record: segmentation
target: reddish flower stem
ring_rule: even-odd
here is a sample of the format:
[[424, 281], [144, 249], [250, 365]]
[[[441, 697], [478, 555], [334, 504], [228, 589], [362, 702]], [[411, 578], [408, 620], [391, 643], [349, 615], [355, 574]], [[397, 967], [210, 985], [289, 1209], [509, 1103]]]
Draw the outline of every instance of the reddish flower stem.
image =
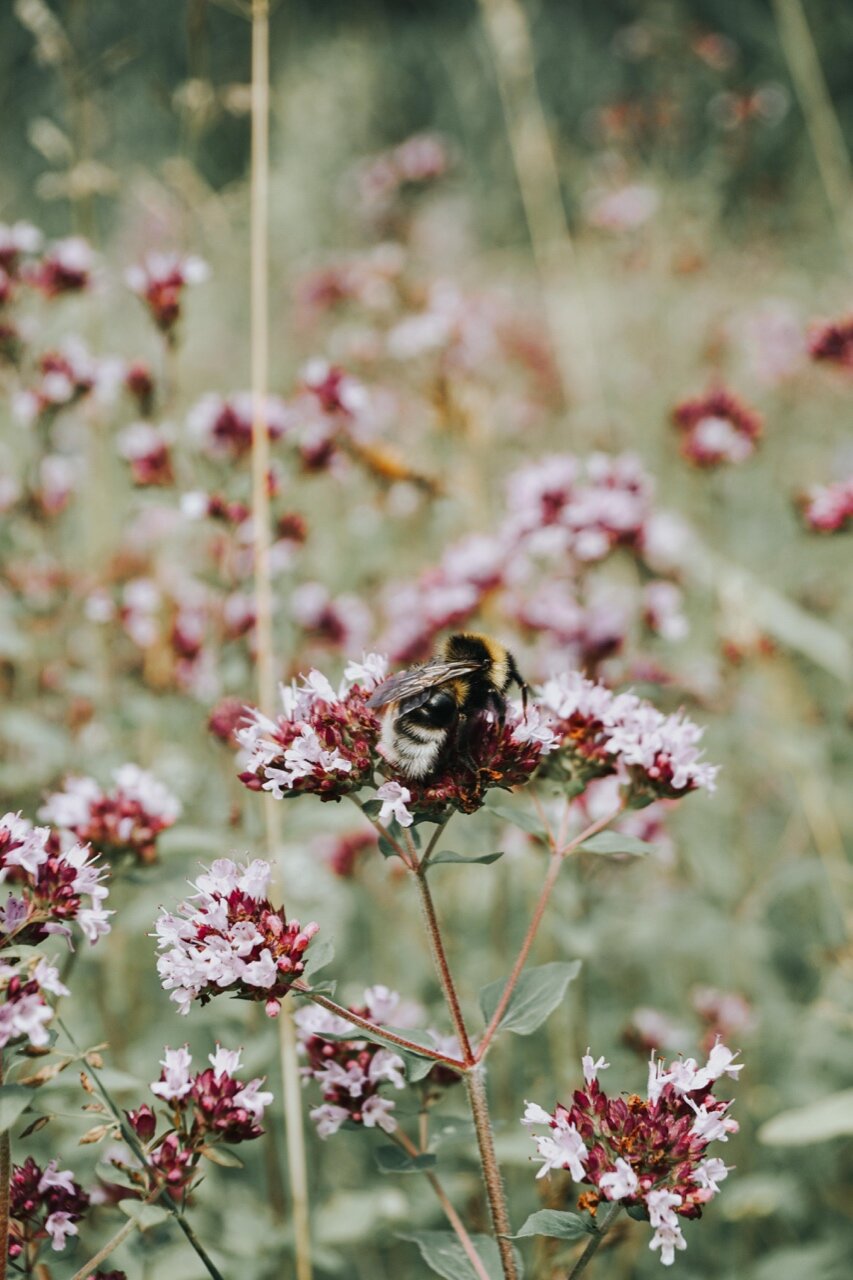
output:
[[466, 1071], [468, 1064], [438, 1051], [430, 1049], [373, 1023], [323, 995], [312, 993], [300, 980], [292, 984], [292, 992], [304, 995], [314, 1002], [352, 1025], [392, 1043], [409, 1052], [432, 1059], [461, 1073]]
[[505, 1280], [519, 1280], [515, 1258], [510, 1240], [511, 1230], [504, 1187], [495, 1151], [482, 1066], [476, 1066], [464, 1076], [468, 1097], [477, 1138], [492, 1223]]
[[482, 1061], [503, 1017], [526, 961], [558, 877], [563, 860], [592, 836], [605, 828], [623, 811], [624, 803], [614, 812], [591, 824], [563, 848], [552, 851], [548, 872], [531, 920], [517, 957], [495, 1010], [477, 1050], [476, 1061]]
[[472, 1050], [469, 1037], [447, 958], [432, 896], [422, 866], [414, 873], [435, 966], [462, 1051], [464, 1062], [467, 1067], [472, 1066], [476, 1060]]
[[[474, 1271], [479, 1280], [490, 1280], [488, 1273], [461, 1219], [447, 1196], [436, 1175], [429, 1171], [425, 1171], [425, 1175], [436, 1196]], [[397, 1130], [391, 1137], [414, 1159], [421, 1153], [404, 1132]]]

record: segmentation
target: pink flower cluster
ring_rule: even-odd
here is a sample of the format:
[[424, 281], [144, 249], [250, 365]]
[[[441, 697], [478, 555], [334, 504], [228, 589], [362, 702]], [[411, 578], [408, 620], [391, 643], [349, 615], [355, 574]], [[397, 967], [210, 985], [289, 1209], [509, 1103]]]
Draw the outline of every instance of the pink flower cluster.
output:
[[10, 813], [0, 818], [0, 882], [14, 889], [0, 909], [0, 946], [14, 940], [19, 943], [35, 943], [54, 933], [71, 938], [71, 925], [76, 922], [91, 944], [110, 930], [109, 913], [102, 905], [109, 891], [102, 883], [103, 873], [87, 847], [77, 844], [65, 849], [47, 827], [34, 827], [19, 815]]
[[81, 292], [89, 288], [92, 282], [92, 275], [95, 264], [95, 254], [90, 244], [82, 237], [74, 236], [56, 242], [48, 248], [40, 262], [34, 265], [28, 272], [28, 280], [48, 298], [54, 298], [65, 294]]
[[166, 1136], [159, 1143], [156, 1138], [157, 1117], [148, 1104], [125, 1114], [139, 1139], [149, 1150], [151, 1163], [174, 1197], [178, 1197], [188, 1190], [205, 1150], [215, 1143], [235, 1144], [254, 1139], [263, 1134], [262, 1122], [265, 1110], [273, 1102], [273, 1093], [262, 1090], [264, 1078], [255, 1078], [245, 1083], [236, 1078], [241, 1066], [241, 1050], [228, 1050], [217, 1044], [216, 1052], [208, 1057], [210, 1066], [199, 1072], [191, 1072], [192, 1058], [187, 1046], [177, 1049], [165, 1048], [159, 1080], [151, 1084], [151, 1092], [168, 1104], [169, 1124]]
[[[571, 454], [551, 454], [515, 472], [508, 485], [505, 514], [493, 535], [469, 535], [447, 548], [439, 564], [423, 573], [415, 583], [395, 584], [385, 592], [386, 628], [382, 643], [396, 663], [426, 657], [440, 631], [468, 622], [486, 602], [502, 592], [500, 603], [507, 616], [526, 629], [554, 637], [563, 653], [568, 644], [579, 662], [598, 659], [620, 647], [628, 624], [623, 610], [607, 599], [585, 590], [582, 603], [575, 581], [619, 548], [626, 548], [654, 569], [662, 540], [669, 547], [674, 534], [662, 525], [663, 517], [653, 509], [653, 483], [635, 455], [595, 453], [582, 460]], [[639, 602], [656, 619], [662, 611], [674, 616], [673, 601], [650, 597]], [[678, 637], [683, 636], [683, 621], [675, 623]]]
[[129, 463], [132, 480], [137, 487], [170, 487], [175, 482], [171, 456], [171, 443], [167, 426], [156, 426], [151, 422], [138, 421], [124, 428], [117, 437], [120, 456]]
[[763, 430], [763, 423], [759, 414], [747, 406], [734, 394], [724, 389], [717, 389], [697, 398], [684, 401], [675, 407], [672, 414], [673, 423], [681, 433], [681, 453], [688, 461], [700, 467], [714, 467], [727, 463], [738, 464], [747, 460], [753, 453]]
[[449, 166], [449, 154], [444, 139], [432, 132], [413, 135], [397, 146], [361, 163], [355, 173], [358, 194], [364, 213], [373, 217], [386, 214], [392, 209], [401, 192], [407, 188], [421, 186], [445, 175]]
[[[213, 393], [203, 396], [191, 409], [187, 418], [187, 429], [190, 439], [201, 452], [215, 460], [236, 460], [246, 457], [251, 452], [254, 408], [251, 392], [237, 392], [225, 397]], [[264, 403], [264, 416], [269, 439], [274, 440], [281, 438], [291, 425], [285, 403], [278, 397], [268, 396]]]
[[237, 731], [237, 737], [249, 757], [239, 778], [251, 789], [269, 791], [277, 799], [304, 793], [315, 793], [325, 800], [335, 800], [370, 783], [375, 766], [381, 725], [378, 715], [367, 706], [367, 698], [385, 676], [386, 662], [380, 655], [368, 654], [362, 663], [351, 662], [337, 691], [320, 671], [312, 670], [301, 683], [281, 688], [283, 712], [274, 722], [257, 710], [250, 711], [251, 723]]
[[187, 286], [203, 282], [208, 278], [209, 268], [203, 260], [194, 256], [182, 257], [175, 253], [150, 253], [143, 262], [128, 269], [125, 274], [125, 280], [128, 286], [144, 302], [155, 325], [170, 341], [174, 339], [175, 329], [180, 319], [184, 291]]
[[152, 864], [157, 858], [156, 842], [160, 833], [173, 825], [181, 814], [181, 805], [168, 789], [151, 774], [132, 764], [125, 764], [113, 772], [113, 789], [105, 792], [94, 779], [87, 777], [72, 777], [65, 780], [64, 789], [52, 794], [39, 812], [40, 818], [53, 824], [82, 843], [88, 844], [111, 861], [128, 858], [142, 864]]
[[49, 1239], [53, 1251], [63, 1251], [68, 1237], [78, 1235], [78, 1223], [89, 1208], [89, 1197], [74, 1179], [71, 1172], [59, 1170], [57, 1160], [52, 1160], [42, 1169], [31, 1156], [23, 1164], [13, 1166], [9, 1190], [9, 1210], [10, 1214], [8, 1256], [12, 1263], [24, 1266], [28, 1274], [32, 1273], [40, 1247]]
[[726, 1142], [739, 1125], [727, 1115], [731, 1102], [718, 1100], [713, 1093], [714, 1084], [726, 1074], [736, 1080], [742, 1068], [731, 1051], [718, 1040], [701, 1068], [693, 1058], [675, 1061], [668, 1071], [651, 1055], [647, 1097], [610, 1098], [598, 1084], [597, 1073], [609, 1065], [601, 1058], [594, 1062], [589, 1052], [583, 1057], [584, 1088], [575, 1091], [570, 1107], [559, 1104], [551, 1114], [535, 1103], [527, 1103], [522, 1124], [545, 1127], [546, 1133], [533, 1136], [542, 1166], [537, 1178], [564, 1168], [575, 1182], [588, 1184], [592, 1190], [581, 1195], [578, 1206], [594, 1214], [602, 1201], [619, 1201], [646, 1214], [654, 1232], [649, 1248], [659, 1252], [663, 1265], [672, 1265], [676, 1251], [686, 1247], [679, 1220], [700, 1217], [704, 1206], [712, 1199], [730, 1170], [720, 1158], [706, 1154], [711, 1142]]
[[800, 496], [799, 505], [803, 520], [810, 530], [826, 534], [844, 532], [853, 525], [853, 475], [845, 480], [825, 485], [813, 485]]
[[24, 963], [13, 965], [0, 962], [0, 991], [4, 999], [0, 1007], [0, 1051], [11, 1043], [21, 1043], [38, 1048], [48, 1044], [49, 1038], [46, 1027], [53, 1017], [53, 1009], [46, 999], [46, 994], [58, 996], [69, 995], [68, 990], [60, 980], [58, 970], [43, 956]]
[[187, 1014], [193, 999], [205, 1004], [215, 995], [227, 991], [239, 998], [264, 1002], [268, 1016], [277, 1016], [281, 999], [305, 969], [305, 952], [319, 927], [315, 922], [302, 927], [297, 920], [286, 921], [283, 908], [274, 908], [267, 896], [272, 869], [269, 863], [260, 859], [239, 867], [232, 859], [219, 859], [194, 883], [197, 893], [179, 906], [177, 915], [164, 910], [155, 927], [160, 954], [157, 964], [161, 982], [183, 1014]]
[[[313, 1081], [321, 1087], [323, 1103], [309, 1112], [320, 1137], [326, 1138], [337, 1132], [345, 1122], [393, 1132], [397, 1126], [394, 1101], [379, 1094], [380, 1085], [388, 1084], [399, 1090], [405, 1086], [404, 1061], [398, 1054], [374, 1042], [353, 1038], [356, 1030], [346, 1020], [314, 1004], [310, 1004], [295, 1013], [301, 1052], [308, 1061], [301, 1071], [305, 1082]], [[378, 1025], [390, 1023], [398, 1027], [408, 1025], [420, 1010], [408, 1010], [398, 994], [383, 986], [375, 986], [365, 991], [363, 1004], [350, 1007], [350, 1011]]]
[[632, 801], [679, 797], [701, 787], [713, 791], [718, 768], [703, 761], [698, 745], [704, 731], [680, 712], [667, 716], [632, 693], [616, 694], [605, 686], [588, 680], [575, 671], [554, 677], [544, 684], [538, 694], [541, 707], [555, 717], [551, 727], [560, 741], [560, 749], [550, 758], [554, 773], [560, 771], [581, 782], [615, 772], [630, 783]]

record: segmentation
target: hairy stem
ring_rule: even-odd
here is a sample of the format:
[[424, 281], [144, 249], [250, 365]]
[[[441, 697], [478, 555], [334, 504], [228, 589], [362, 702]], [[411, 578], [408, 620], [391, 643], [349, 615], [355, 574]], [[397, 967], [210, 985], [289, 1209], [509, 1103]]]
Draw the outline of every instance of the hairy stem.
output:
[[[9, 1129], [7, 1127], [0, 1136], [0, 1280], [6, 1280], [8, 1261], [9, 1217], [10, 1207], [11, 1157]], [[4, 1079], [4, 1064], [2, 1052], [0, 1052], [0, 1087]]]
[[477, 1138], [483, 1174], [493, 1227], [500, 1255], [503, 1273], [505, 1280], [518, 1280], [515, 1258], [509, 1237], [511, 1230], [503, 1182], [495, 1153], [493, 1136], [488, 1107], [483, 1068], [477, 1065], [464, 1077]]
[[477, 1060], [482, 1061], [503, 1017], [526, 961], [558, 877], [562, 862], [562, 853], [554, 852], [551, 856], [547, 875], [524, 939], [519, 952], [500, 998], [477, 1051]]
[[[436, 1175], [426, 1170], [425, 1175], [438, 1200], [474, 1271], [479, 1280], [491, 1280], [461, 1219], [447, 1196]], [[407, 1135], [398, 1129], [391, 1136], [411, 1157], [416, 1158], [421, 1153]]]
[[596, 1235], [592, 1237], [572, 1269], [568, 1274], [566, 1280], [574, 1280], [584, 1272], [595, 1254], [603, 1242], [605, 1237], [621, 1209], [621, 1204], [617, 1201], [611, 1204], [604, 1215], [598, 1227]]
[[295, 993], [304, 995], [315, 1003], [354, 1026], [390, 1042], [407, 1051], [433, 1060], [463, 1073], [467, 1067], [466, 1063], [435, 1050], [428, 1048], [373, 1023], [323, 995], [313, 993], [299, 981], [293, 983], [292, 989]]
[[444, 947], [431, 893], [425, 876], [419, 871], [415, 876], [432, 953], [437, 973], [461, 1048], [464, 1062], [468, 1065], [473, 1064], [475, 1060]]

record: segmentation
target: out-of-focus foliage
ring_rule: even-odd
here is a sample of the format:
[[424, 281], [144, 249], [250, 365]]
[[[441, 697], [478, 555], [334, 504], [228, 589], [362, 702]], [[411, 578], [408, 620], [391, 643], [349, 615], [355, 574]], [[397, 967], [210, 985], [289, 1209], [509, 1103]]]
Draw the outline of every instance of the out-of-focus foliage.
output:
[[[565, 870], [531, 960], [584, 963], [557, 1011], [531, 1037], [504, 1036], [490, 1059], [489, 1082], [515, 1229], [535, 1210], [575, 1207], [568, 1178], [534, 1185], [521, 1105], [570, 1098], [587, 1044], [613, 1062], [613, 1077], [642, 1091], [649, 1045], [695, 1054], [718, 1026], [746, 1064], [735, 1091], [741, 1131], [725, 1149], [734, 1173], [675, 1263], [684, 1280], [843, 1280], [853, 1245], [849, 1122], [827, 1120], [825, 1098], [848, 1110], [852, 1043], [849, 740], [850, 537], [809, 533], [795, 503], [806, 488], [850, 476], [850, 371], [808, 360], [807, 326], [850, 311], [849, 269], [827, 207], [769, 5], [759, 2], [526, 5], [608, 412], [592, 424], [556, 372], [488, 45], [475, 4], [288, 4], [272, 15], [271, 386], [284, 427], [274, 443], [278, 675], [287, 678], [315, 663], [337, 679], [347, 659], [384, 642], [406, 664], [455, 613], [420, 615], [435, 584], [469, 590], [467, 619], [510, 642], [528, 679], [573, 664], [707, 724], [707, 757], [722, 764], [718, 787], [630, 831], [657, 846], [650, 858], [577, 857]], [[250, 1004], [220, 1000], [183, 1022], [157, 982], [152, 928], [161, 904], [176, 905], [201, 860], [263, 852], [262, 802], [239, 784], [233, 750], [209, 732], [208, 718], [255, 699], [248, 511], [209, 511], [200, 492], [245, 508], [250, 491], [244, 447], [216, 445], [217, 401], [248, 385], [248, 25], [225, 5], [21, 1], [0, 11], [3, 221], [30, 220], [55, 237], [84, 233], [99, 253], [92, 292], [47, 301], [31, 289], [18, 300], [24, 355], [3, 364], [0, 545], [0, 793], [30, 818], [68, 774], [93, 775], [104, 788], [128, 760], [154, 773], [182, 801], [183, 815], [158, 837], [159, 862], [124, 867], [112, 882], [113, 934], [77, 958], [62, 1016], [85, 1047], [107, 1041], [105, 1079], [129, 1108], [145, 1098], [166, 1044], [189, 1042], [200, 1064], [218, 1041], [244, 1045], [245, 1075], [266, 1075], [276, 1096], [265, 1141], [240, 1152], [246, 1168], [212, 1168], [190, 1213], [227, 1273], [265, 1279], [291, 1267], [275, 1033]], [[424, 1004], [447, 1032], [409, 887], [371, 843], [354, 808], [304, 799], [283, 803], [282, 883], [289, 916], [319, 920], [345, 1003], [381, 982]], [[583, 556], [575, 544], [509, 582], [476, 576], [518, 513], [506, 483], [543, 456], [632, 450], [655, 483], [631, 536]], [[375, 1279], [421, 1273], [417, 1248], [400, 1237], [445, 1225], [421, 1178], [379, 1172], [371, 1132], [309, 1141], [317, 1273]], [[464, 1005], [476, 1018], [478, 990], [507, 972], [544, 876], [542, 847], [509, 824], [497, 803], [454, 824], [445, 846], [470, 858], [501, 849], [495, 864], [439, 867], [435, 891]], [[704, 472], [680, 458], [672, 408], [725, 384], [764, 419], [757, 452], [739, 466]], [[41, 1088], [33, 1106], [54, 1118], [26, 1140], [13, 1128], [13, 1157], [61, 1158], [90, 1187], [102, 1148], [75, 1145], [89, 1127], [73, 1070]], [[353, 166], [425, 128], [447, 139], [449, 172], [387, 204], [364, 208]], [[166, 341], [122, 276], [150, 250], [200, 255], [211, 277], [185, 291], [176, 342]], [[450, 1089], [433, 1120], [441, 1178], [472, 1231], [489, 1231], [463, 1104]], [[22, 423], [20, 393], [42, 385], [37, 357], [74, 335], [106, 366], [73, 405]], [[853, 9], [825, 1], [806, 8], [847, 145], [853, 141]], [[203, 1274], [179, 1233], [159, 1220], [114, 1256], [130, 1277]], [[643, 1227], [627, 1221], [595, 1265], [616, 1278], [658, 1275]], [[304, 366], [317, 357], [345, 367], [356, 385], [353, 416], [316, 406], [326, 371]], [[139, 417], [161, 430], [171, 465], [155, 487], [133, 487], [133, 458], [152, 459], [151, 437], [124, 434]], [[521, 1241], [529, 1270], [564, 1275], [572, 1243]], [[145, 361], [155, 384], [153, 409], [120, 384], [131, 361]], [[105, 1207], [88, 1220], [77, 1266], [116, 1228]], [[664, 511], [681, 520], [649, 555], [649, 520]]]

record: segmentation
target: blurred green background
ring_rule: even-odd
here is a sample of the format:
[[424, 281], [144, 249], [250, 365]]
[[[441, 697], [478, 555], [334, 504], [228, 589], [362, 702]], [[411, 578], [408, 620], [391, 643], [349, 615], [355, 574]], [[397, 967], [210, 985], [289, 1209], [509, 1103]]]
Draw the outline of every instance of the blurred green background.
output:
[[[809, 367], [772, 386], [757, 376], [739, 326], [762, 305], [782, 303], [800, 327], [851, 305], [843, 226], [831, 214], [770, 2], [595, 3], [525, 3], [566, 209], [592, 314], [611, 420], [589, 429], [558, 407], [480, 451], [399, 420], [393, 439], [448, 482], [433, 507], [396, 515], [366, 477], [295, 479], [288, 497], [312, 528], [297, 576], [375, 599], [381, 583], [435, 563], [447, 541], [490, 524], [507, 474], [543, 452], [598, 446], [635, 449], [656, 477], [661, 503], [688, 518], [722, 562], [748, 570], [747, 580], [715, 568], [688, 597], [691, 636], [680, 651], [654, 650], [676, 679], [653, 694], [708, 724], [707, 755], [724, 766], [716, 796], [689, 798], [673, 817], [674, 859], [571, 867], [536, 946], [536, 963], [581, 956], [586, 964], [567, 1007], [531, 1040], [507, 1037], [490, 1059], [490, 1085], [515, 1221], [539, 1206], [519, 1116], [526, 1096], [548, 1106], [576, 1085], [586, 1044], [612, 1061], [611, 1089], [642, 1090], [646, 1067], [621, 1039], [633, 1009], [653, 1005], [699, 1039], [690, 993], [705, 984], [742, 994], [753, 1015], [739, 1042], [747, 1066], [734, 1092], [742, 1130], [725, 1154], [737, 1169], [675, 1263], [682, 1280], [847, 1280], [853, 1248], [853, 1159], [850, 1114], [822, 1141], [803, 1120], [780, 1146], [758, 1139], [765, 1122], [853, 1084], [849, 836], [852, 826], [849, 686], [841, 679], [852, 623], [849, 540], [805, 535], [791, 501], [798, 487], [851, 471], [850, 384]], [[106, 288], [44, 324], [53, 338], [79, 323], [94, 348], [159, 358], [141, 310], [120, 285], [120, 271], [152, 245], [200, 252], [214, 268], [204, 303], [191, 300], [172, 414], [177, 422], [201, 393], [248, 384], [248, 23], [226, 4], [19, 0], [0, 9], [1, 220], [30, 219], [51, 235], [88, 234], [111, 268]], [[419, 278], [452, 277], [471, 291], [496, 286], [538, 317], [539, 293], [488, 40], [477, 4], [439, 0], [425, 4], [286, 0], [272, 11], [272, 389], [286, 395], [304, 358], [323, 350], [324, 335], [299, 324], [294, 284], [328, 255], [367, 249], [378, 236], [353, 210], [343, 178], [352, 162], [429, 128], [448, 138], [456, 163], [405, 229]], [[76, 615], [53, 605], [35, 619], [14, 585], [2, 596], [6, 705], [0, 713], [0, 785], [9, 807], [31, 813], [68, 769], [103, 776], [127, 758], [153, 769], [182, 796], [185, 819], [162, 843], [162, 865], [114, 887], [119, 922], [105, 955], [82, 956], [67, 1017], [83, 1040], [108, 1040], [116, 1088], [154, 1079], [163, 1043], [247, 1042], [246, 1063], [278, 1083], [274, 1034], [242, 1006], [220, 1002], [180, 1022], [156, 982], [150, 928], [159, 904], [175, 904], [199, 858], [262, 846], [258, 804], [234, 783], [232, 757], [205, 733], [205, 700], [155, 688], [119, 662], [107, 682], [102, 651]], [[316, 854], [319, 836], [354, 828], [350, 815], [306, 800], [285, 810], [287, 906], [336, 941], [341, 995], [357, 1002], [361, 987], [379, 981], [440, 1007], [407, 888], [375, 857], [350, 881], [335, 879]], [[367, 1134], [345, 1133], [309, 1148], [319, 1274], [382, 1280], [426, 1271], [398, 1231], [441, 1224], [425, 1186], [376, 1172]], [[542, 880], [539, 852], [523, 847], [493, 868], [449, 869], [437, 891], [464, 1002], [506, 969]], [[192, 1215], [200, 1235], [221, 1250], [236, 1277], [290, 1274], [276, 1122], [267, 1151], [246, 1151], [247, 1172], [214, 1169]], [[105, 438], [98, 483], [59, 529], [3, 528], [5, 557], [46, 556], [98, 573], [149, 496], [134, 493]], [[759, 458], [724, 475], [697, 474], [676, 456], [668, 412], [714, 376], [724, 376], [763, 411], [768, 427]], [[805, 6], [831, 100], [848, 147], [853, 143], [853, 6], [822, 0]], [[650, 184], [660, 201], [652, 219], [624, 235], [608, 235], [584, 214], [589, 190], [630, 182]], [[161, 1227], [116, 1256], [132, 1279], [196, 1275], [193, 1256]], [[448, 1190], [468, 1222], [486, 1228], [465, 1128], [442, 1152]], [[632, 1223], [590, 1273], [622, 1280], [659, 1274], [644, 1228]], [[88, 1172], [92, 1159], [74, 1146], [82, 1121], [56, 1120], [37, 1141]], [[290, 628], [284, 605], [279, 639], [282, 670], [313, 660], [341, 667]], [[472, 852], [507, 837], [486, 814], [459, 825], [458, 845]], [[251, 696], [246, 653], [229, 658], [228, 691]], [[89, 700], [95, 717], [81, 729], [67, 712], [73, 697]], [[566, 1264], [526, 1248], [545, 1276], [565, 1274]], [[488, 418], [502, 372], [477, 382]], [[23, 446], [4, 408], [3, 435], [11, 456]], [[464, 466], [475, 467], [480, 500], [465, 492]], [[450, 1094], [444, 1112], [460, 1117], [465, 1105]], [[761, 601], [756, 582], [782, 593]]]

